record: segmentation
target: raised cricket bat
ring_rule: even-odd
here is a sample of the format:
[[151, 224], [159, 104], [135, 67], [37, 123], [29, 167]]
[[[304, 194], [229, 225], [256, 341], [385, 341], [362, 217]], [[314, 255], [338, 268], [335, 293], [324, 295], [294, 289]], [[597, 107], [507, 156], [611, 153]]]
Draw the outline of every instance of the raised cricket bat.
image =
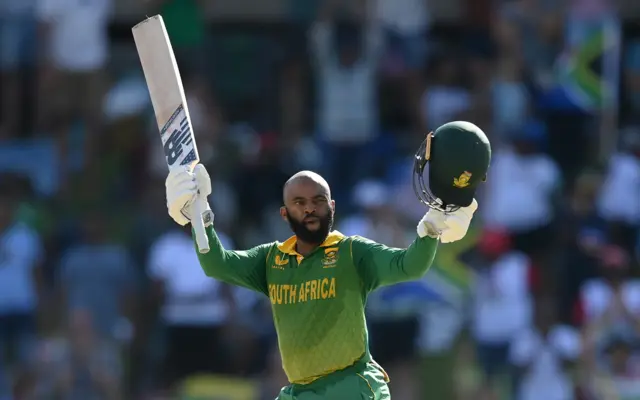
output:
[[[161, 15], [155, 15], [139, 23], [132, 28], [133, 35], [148, 87], [155, 114], [166, 159], [169, 169], [189, 166], [192, 170], [200, 161], [180, 75], [173, 50]], [[207, 253], [210, 249], [202, 215], [206, 208], [206, 199], [197, 199], [192, 206], [191, 213], [193, 218], [191, 222], [195, 232], [196, 242], [200, 253]]]

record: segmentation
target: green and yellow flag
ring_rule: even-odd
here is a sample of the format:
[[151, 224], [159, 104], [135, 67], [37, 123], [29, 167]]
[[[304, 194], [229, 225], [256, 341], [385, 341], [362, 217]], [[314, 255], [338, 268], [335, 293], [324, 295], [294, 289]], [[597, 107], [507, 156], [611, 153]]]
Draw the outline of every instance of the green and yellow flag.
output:
[[556, 67], [557, 79], [568, 99], [578, 107], [586, 111], [593, 112], [599, 110], [617, 107], [621, 54], [621, 25], [619, 19], [615, 16], [604, 15], [597, 18], [580, 18], [576, 16], [570, 16], [567, 23], [565, 39], [565, 50], [558, 60]]

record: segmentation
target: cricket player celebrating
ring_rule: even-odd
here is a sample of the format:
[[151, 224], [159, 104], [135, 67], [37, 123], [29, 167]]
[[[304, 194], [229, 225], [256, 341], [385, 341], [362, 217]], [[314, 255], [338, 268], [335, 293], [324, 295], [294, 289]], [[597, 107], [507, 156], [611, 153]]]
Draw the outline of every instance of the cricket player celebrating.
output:
[[[417, 238], [407, 249], [391, 248], [358, 236], [347, 237], [332, 229], [336, 204], [332, 199], [329, 185], [320, 175], [309, 171], [302, 171], [291, 177], [284, 185], [281, 217], [290, 224], [294, 235], [283, 243], [275, 242], [261, 245], [245, 251], [233, 251], [222, 248], [212, 222], [205, 226], [211, 249], [207, 254], [197, 253], [205, 275], [228, 283], [252, 289], [269, 297], [285, 372], [290, 382], [279, 394], [278, 400], [317, 400], [390, 399], [387, 374], [373, 360], [369, 350], [364, 309], [368, 294], [380, 286], [421, 278], [431, 265], [439, 242], [448, 243], [463, 239], [478, 205], [474, 197], [477, 185], [485, 179], [491, 155], [490, 143], [484, 133], [476, 126], [467, 122], [452, 122], [442, 126], [427, 136], [416, 156], [414, 175], [414, 185], [419, 200], [431, 207], [417, 225]], [[206, 199], [211, 192], [210, 178], [205, 168], [199, 164], [192, 172], [187, 169], [171, 171], [166, 181], [167, 200], [169, 215], [179, 224], [184, 226], [190, 222], [190, 205], [197, 199]], [[213, 222], [213, 215], [208, 207], [204, 220]], [[423, 172], [428, 163], [428, 186], [423, 179]]]

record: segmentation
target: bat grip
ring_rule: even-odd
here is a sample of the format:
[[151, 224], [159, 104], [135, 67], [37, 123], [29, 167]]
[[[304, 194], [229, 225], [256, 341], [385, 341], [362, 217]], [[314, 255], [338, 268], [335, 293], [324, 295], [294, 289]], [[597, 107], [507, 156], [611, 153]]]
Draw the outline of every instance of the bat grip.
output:
[[194, 230], [197, 246], [201, 254], [205, 254], [209, 252], [210, 248], [208, 238], [206, 234], [205, 227], [202, 215], [206, 210], [205, 200], [198, 198], [192, 203], [192, 219], [191, 223]]

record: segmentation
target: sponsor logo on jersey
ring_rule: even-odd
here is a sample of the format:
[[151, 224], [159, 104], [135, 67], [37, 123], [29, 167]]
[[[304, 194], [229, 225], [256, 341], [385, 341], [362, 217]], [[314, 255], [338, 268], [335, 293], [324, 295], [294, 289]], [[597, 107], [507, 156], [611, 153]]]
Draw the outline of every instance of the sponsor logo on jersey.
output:
[[284, 266], [288, 264], [289, 263], [289, 259], [287, 258], [282, 259], [280, 255], [276, 255], [274, 262], [274, 265], [272, 265], [273, 270], [274, 269], [284, 270], [285, 268]]
[[281, 266], [286, 265], [289, 263], [289, 259], [287, 258], [282, 259], [280, 255], [276, 255], [275, 260], [275, 264]]

